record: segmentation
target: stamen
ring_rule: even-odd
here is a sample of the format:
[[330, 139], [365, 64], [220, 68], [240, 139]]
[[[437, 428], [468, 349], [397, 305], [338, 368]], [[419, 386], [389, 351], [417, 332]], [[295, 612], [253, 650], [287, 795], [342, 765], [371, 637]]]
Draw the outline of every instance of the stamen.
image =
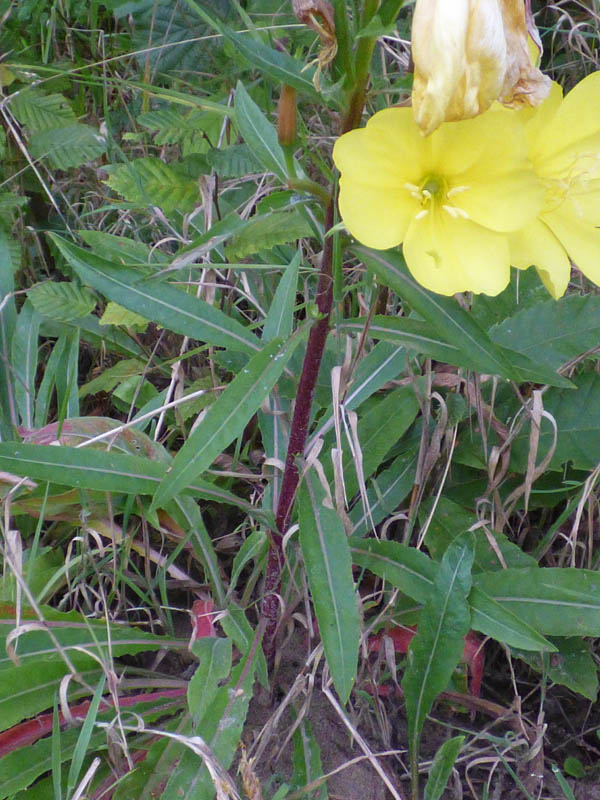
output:
[[418, 193], [420, 191], [418, 186], [414, 184], [408, 182], [404, 184], [404, 188], [412, 192], [416, 192]]
[[428, 200], [431, 200], [433, 195], [432, 194], [428, 189], [423, 188], [421, 191], [422, 195]]
[[467, 186], [458, 186], [449, 190], [446, 194], [447, 198], [457, 194], [461, 193], [469, 189], [469, 187]]
[[412, 197], [420, 201], [421, 199], [422, 201], [422, 196], [420, 192], [418, 191], [411, 191], [410, 194]]
[[415, 220], [419, 220], [423, 218], [428, 214], [429, 214], [429, 209], [423, 209], [423, 210], [417, 213], [414, 218]]
[[450, 214], [451, 217], [456, 218], [470, 219], [469, 215], [465, 210], [449, 205], [443, 205], [442, 207], [446, 212]]

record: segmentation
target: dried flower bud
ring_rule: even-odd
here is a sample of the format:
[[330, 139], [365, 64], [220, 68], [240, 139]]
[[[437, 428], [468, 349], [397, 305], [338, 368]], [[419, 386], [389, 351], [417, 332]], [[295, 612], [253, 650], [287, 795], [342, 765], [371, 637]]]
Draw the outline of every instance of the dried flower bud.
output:
[[319, 91], [319, 78], [321, 73], [335, 58], [338, 48], [335, 27], [333, 8], [327, 0], [292, 0], [292, 7], [298, 21], [312, 28], [319, 36], [321, 40], [321, 49], [317, 58], [317, 68], [313, 81]]
[[296, 89], [287, 84], [283, 84], [282, 90], [279, 102], [278, 110], [277, 131], [279, 144], [285, 146], [294, 144], [296, 137], [297, 124], [296, 119]]
[[529, 52], [529, 35], [540, 48], [540, 43], [530, 10], [530, 0], [447, 0], [417, 0], [413, 19], [412, 42], [415, 71], [413, 91], [413, 105], [416, 122], [427, 136], [444, 121], [453, 121], [473, 117], [485, 111], [497, 99], [509, 106], [536, 105], [547, 96], [551, 83], [532, 63]]

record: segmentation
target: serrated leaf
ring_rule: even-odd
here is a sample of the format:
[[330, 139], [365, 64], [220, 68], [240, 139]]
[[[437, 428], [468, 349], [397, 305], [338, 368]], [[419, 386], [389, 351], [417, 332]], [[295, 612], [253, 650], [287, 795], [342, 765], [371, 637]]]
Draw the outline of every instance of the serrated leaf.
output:
[[421, 732], [425, 719], [438, 695], [445, 690], [456, 667], [460, 661], [464, 650], [464, 639], [470, 629], [470, 614], [467, 598], [471, 588], [471, 569], [473, 557], [470, 535], [454, 541], [445, 553], [433, 586], [433, 590], [426, 602], [420, 617], [417, 634], [412, 640], [407, 657], [407, 667], [401, 684], [405, 695], [409, 734], [409, 745], [411, 753], [411, 764], [416, 765], [418, 758], [418, 748]]
[[146, 363], [138, 359], [123, 359], [113, 366], [105, 370], [95, 378], [83, 385], [79, 390], [79, 394], [80, 398], [102, 391], [109, 392], [124, 380], [133, 376], [141, 375], [146, 367]]
[[205, 416], [175, 457], [172, 468], [158, 490], [152, 506], [156, 509], [168, 501], [196, 477], [209, 468], [214, 460], [243, 430], [275, 385], [301, 338], [297, 336], [283, 343], [277, 339], [269, 343], [249, 361], [247, 365], [234, 379], [208, 410]]
[[76, 117], [68, 100], [60, 94], [52, 94], [46, 95], [36, 89], [27, 88], [10, 97], [10, 109], [19, 122], [27, 127], [31, 134], [60, 128], [71, 123], [76, 123]]
[[241, 178], [259, 170], [260, 166], [247, 144], [239, 144], [220, 149], [214, 148], [208, 151], [207, 156], [207, 160], [209, 164], [221, 178]]
[[99, 321], [101, 325], [114, 325], [129, 328], [139, 332], [144, 332], [150, 322], [140, 315], [130, 310], [125, 308], [114, 302], [110, 301], [107, 305], [103, 314]]
[[167, 284], [156, 285], [145, 282], [139, 272], [125, 268], [104, 259], [52, 233], [52, 239], [68, 262], [78, 274], [83, 282], [94, 287], [108, 298], [172, 331], [218, 346], [244, 352], [255, 352], [261, 347], [255, 336], [237, 321], [205, 302]]
[[597, 346], [600, 341], [600, 297], [596, 295], [567, 295], [557, 301], [549, 300], [522, 311], [494, 326], [489, 331], [490, 337], [498, 344], [524, 354], [533, 359], [540, 360], [556, 368], [582, 353]]
[[277, 212], [262, 216], [252, 218], [246, 226], [233, 236], [226, 246], [227, 259], [233, 262], [239, 261], [249, 255], [286, 243], [312, 235], [312, 228], [308, 222], [297, 210], [286, 212]]
[[31, 136], [29, 143], [31, 153], [36, 159], [48, 158], [51, 165], [57, 169], [65, 170], [83, 165], [96, 159], [107, 151], [107, 140], [98, 131], [86, 125], [77, 122], [67, 126], [38, 132]]
[[217, 141], [223, 122], [223, 117], [221, 113], [209, 112], [195, 110], [185, 113], [171, 109], [159, 109], [154, 111], [144, 113], [138, 116], [137, 122], [150, 130], [156, 131], [153, 138], [154, 142], [160, 146], [167, 144], [180, 144], [183, 157], [193, 153], [200, 154], [207, 153], [210, 149], [210, 141]]
[[68, 282], [46, 282], [32, 287], [28, 292], [28, 297], [35, 309], [42, 315], [54, 320], [67, 322], [85, 317], [95, 308], [97, 301], [95, 294], [87, 288]]
[[103, 167], [110, 177], [104, 182], [127, 201], [142, 206], [160, 206], [166, 215], [177, 209], [186, 212], [190, 211], [201, 198], [197, 181], [185, 177], [157, 157], [146, 157], [124, 164], [114, 164]]
[[329, 504], [315, 471], [311, 469], [305, 474], [299, 496], [299, 539], [322, 642], [334, 685], [343, 703], [347, 703], [356, 675], [360, 629], [357, 601], [352, 574], [350, 549], [344, 527], [337, 513]]

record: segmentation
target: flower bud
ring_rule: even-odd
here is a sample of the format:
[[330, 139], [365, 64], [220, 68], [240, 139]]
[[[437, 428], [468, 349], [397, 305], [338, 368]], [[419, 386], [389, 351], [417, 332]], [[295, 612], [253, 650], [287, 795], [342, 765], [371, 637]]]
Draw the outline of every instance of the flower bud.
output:
[[529, 33], [540, 44], [527, 0], [416, 0], [412, 32], [412, 44], [415, 67], [413, 91], [413, 106], [416, 122], [426, 136], [444, 121], [453, 121], [473, 117], [487, 110], [496, 98], [509, 106], [536, 105], [548, 95], [551, 82], [532, 63], [529, 53]]
[[294, 145], [296, 137], [296, 89], [287, 84], [283, 84], [282, 90], [279, 102], [278, 111], [277, 130], [279, 145], [284, 146]]

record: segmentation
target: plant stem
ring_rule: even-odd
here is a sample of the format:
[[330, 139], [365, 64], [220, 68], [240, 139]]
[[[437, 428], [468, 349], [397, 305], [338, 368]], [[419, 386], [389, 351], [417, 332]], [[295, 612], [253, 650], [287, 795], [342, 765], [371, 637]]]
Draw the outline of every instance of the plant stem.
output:
[[[283, 564], [282, 539], [288, 525], [299, 481], [297, 458], [303, 454], [306, 442], [315, 387], [329, 330], [329, 324], [333, 301], [333, 237], [325, 235], [316, 299], [317, 308], [322, 316], [311, 327], [297, 392], [283, 477], [276, 514], [276, 529], [270, 532], [270, 547], [267, 561], [262, 616], [266, 621], [264, 640], [264, 651], [270, 666], [274, 662], [276, 639], [279, 616], [279, 594]], [[366, 96], [371, 58], [376, 39], [371, 37], [360, 39], [356, 51], [354, 87], [349, 99], [348, 110], [341, 127], [342, 134], [359, 126]], [[334, 191], [329, 199], [325, 217], [325, 234], [333, 227], [337, 199]], [[366, 24], [378, 8], [379, 0], [366, 0], [361, 21]]]

